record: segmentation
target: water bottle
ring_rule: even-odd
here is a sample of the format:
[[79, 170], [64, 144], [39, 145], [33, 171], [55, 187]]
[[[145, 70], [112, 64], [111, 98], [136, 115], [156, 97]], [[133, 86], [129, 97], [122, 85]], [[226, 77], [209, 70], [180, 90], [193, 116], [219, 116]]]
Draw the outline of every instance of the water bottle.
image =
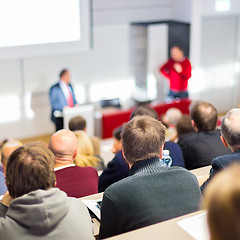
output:
[[162, 167], [170, 167], [172, 164], [172, 159], [169, 154], [169, 150], [163, 150], [163, 155], [161, 160], [160, 158], [160, 163]]

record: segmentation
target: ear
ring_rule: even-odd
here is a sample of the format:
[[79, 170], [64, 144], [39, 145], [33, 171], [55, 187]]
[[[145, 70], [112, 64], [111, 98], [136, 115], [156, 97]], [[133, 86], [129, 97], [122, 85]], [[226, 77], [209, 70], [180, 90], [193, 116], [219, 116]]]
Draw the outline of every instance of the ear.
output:
[[128, 162], [125, 156], [125, 154], [122, 148], [122, 155], [125, 160], [125, 161], [128, 165], [129, 169], [131, 169], [132, 165], [132, 164]]
[[159, 156], [160, 160], [162, 157], [163, 153], [164, 143], [163, 146], [161, 148]]
[[220, 138], [223, 143], [225, 147], [228, 147], [228, 145], [223, 136], [220, 136]]
[[198, 129], [194, 121], [195, 120], [191, 120], [192, 126], [197, 133], [198, 131]]
[[73, 156], [74, 159], [77, 155], [77, 149], [75, 149]]

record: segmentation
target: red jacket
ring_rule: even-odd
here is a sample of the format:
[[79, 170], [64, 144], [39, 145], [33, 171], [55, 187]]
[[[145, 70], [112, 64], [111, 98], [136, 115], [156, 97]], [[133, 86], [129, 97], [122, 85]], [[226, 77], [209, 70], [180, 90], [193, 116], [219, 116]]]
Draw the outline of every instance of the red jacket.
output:
[[[188, 81], [188, 80], [191, 76], [191, 72], [192, 68], [190, 63], [188, 59], [186, 58], [181, 62], [177, 62], [172, 59], [169, 59], [167, 63], [163, 65], [160, 69], [160, 71], [163, 75], [169, 79], [170, 85], [170, 90], [177, 92], [182, 91], [187, 91]], [[182, 68], [182, 72], [179, 73], [175, 71], [174, 67], [172, 66], [176, 63], [177, 63], [181, 64]]]

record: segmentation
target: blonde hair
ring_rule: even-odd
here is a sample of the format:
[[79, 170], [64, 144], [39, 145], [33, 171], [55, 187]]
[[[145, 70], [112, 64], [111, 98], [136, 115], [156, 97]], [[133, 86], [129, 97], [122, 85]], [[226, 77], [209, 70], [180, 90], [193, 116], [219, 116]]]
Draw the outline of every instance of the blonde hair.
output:
[[228, 168], [229, 169], [224, 170], [217, 175], [209, 184], [204, 193], [204, 197], [205, 201], [202, 206], [208, 210], [207, 217], [211, 239], [212, 240], [240, 240], [240, 182], [240, 163], [235, 163]]
[[97, 166], [100, 160], [96, 157], [94, 155], [94, 151], [92, 143], [90, 139], [87, 134], [83, 131], [77, 131], [79, 132], [75, 132], [75, 134], [77, 138], [77, 155], [74, 160], [74, 161], [77, 166], [84, 167], [90, 166], [95, 167]]

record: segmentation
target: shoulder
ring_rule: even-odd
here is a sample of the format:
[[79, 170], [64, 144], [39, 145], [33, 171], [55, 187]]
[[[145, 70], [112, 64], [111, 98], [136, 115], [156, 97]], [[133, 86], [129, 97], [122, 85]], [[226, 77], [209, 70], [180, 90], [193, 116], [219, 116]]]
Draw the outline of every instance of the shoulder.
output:
[[225, 164], [224, 165], [228, 164], [233, 161], [239, 161], [240, 163], [240, 152], [233, 152], [233, 153], [222, 155], [217, 157], [213, 159], [212, 163], [213, 167], [215, 165]]
[[54, 89], [60, 88], [60, 86], [59, 82], [58, 82], [54, 84], [50, 87], [50, 91]]

